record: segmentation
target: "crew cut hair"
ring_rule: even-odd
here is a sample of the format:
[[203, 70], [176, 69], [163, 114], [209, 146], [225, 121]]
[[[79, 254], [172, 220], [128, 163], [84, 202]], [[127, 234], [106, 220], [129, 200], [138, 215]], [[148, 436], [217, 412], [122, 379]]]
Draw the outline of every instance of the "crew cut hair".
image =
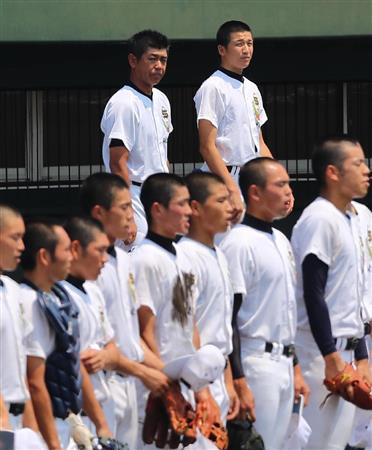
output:
[[225, 22], [221, 25], [217, 32], [216, 37], [217, 45], [220, 45], [226, 48], [230, 41], [230, 37], [231, 33], [238, 32], [243, 32], [245, 31], [252, 32], [252, 31], [249, 25], [241, 21], [233, 20]]
[[98, 221], [92, 218], [88, 217], [73, 217], [68, 220], [64, 226], [65, 230], [69, 236], [71, 241], [78, 241], [84, 250], [94, 240], [97, 232], [105, 233], [102, 224]]
[[194, 200], [202, 204], [206, 201], [211, 194], [209, 189], [210, 185], [214, 183], [221, 184], [225, 185], [224, 181], [219, 175], [209, 172], [195, 171], [186, 176], [185, 179], [190, 195], [190, 200]]
[[0, 230], [4, 228], [6, 224], [8, 217], [22, 217], [21, 213], [15, 208], [11, 206], [4, 203], [0, 203]]
[[128, 41], [128, 47], [129, 53], [133, 54], [139, 60], [145, 52], [150, 48], [161, 49], [165, 49], [169, 52], [169, 42], [167, 37], [158, 31], [148, 29], [139, 32], [133, 35]]

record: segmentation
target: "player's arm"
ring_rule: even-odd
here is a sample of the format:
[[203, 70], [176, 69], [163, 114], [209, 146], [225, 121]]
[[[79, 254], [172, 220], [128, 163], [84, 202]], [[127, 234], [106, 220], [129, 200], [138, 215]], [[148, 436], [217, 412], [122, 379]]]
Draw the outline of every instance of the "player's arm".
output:
[[240, 190], [238, 186], [227, 169], [225, 164], [221, 157], [220, 153], [216, 147], [217, 129], [209, 120], [203, 119], [198, 120], [198, 126], [200, 146], [200, 152], [204, 160], [207, 164], [210, 170], [220, 176], [224, 181], [230, 193], [233, 210], [233, 221], [237, 222], [239, 220], [244, 209], [244, 205], [241, 196]]
[[310, 394], [310, 389], [303, 376], [302, 372], [301, 367], [297, 359], [297, 363], [294, 364], [294, 381], [295, 397], [295, 401], [298, 399], [300, 395], [303, 395], [304, 399], [304, 403], [305, 407], [308, 403], [308, 401]]
[[228, 362], [224, 373], [225, 384], [229, 398], [229, 409], [227, 417], [227, 420], [232, 420], [236, 418], [239, 412], [240, 408], [240, 402], [236, 391], [234, 387], [233, 379], [232, 374], [230, 362]]
[[22, 426], [26, 428], [29, 428], [36, 432], [39, 432], [39, 428], [37, 422], [32, 402], [31, 400], [27, 400], [25, 403], [24, 414], [23, 412], [22, 422]]
[[30, 393], [39, 429], [47, 445], [50, 450], [61, 450], [58, 434], [56, 428], [51, 401], [45, 382], [45, 360], [39, 357], [27, 356], [27, 375]]
[[233, 343], [233, 350], [229, 357], [233, 377], [234, 387], [240, 400], [240, 407], [239, 418], [244, 421], [248, 415], [251, 420], [255, 421], [255, 407], [253, 395], [246, 381], [241, 358], [241, 349], [240, 336], [237, 321], [238, 313], [242, 304], [242, 294], [235, 294], [234, 297], [233, 313], [232, 317]]
[[123, 142], [117, 139], [112, 139], [110, 142], [109, 153], [110, 151], [110, 168], [111, 172], [122, 177], [127, 184], [130, 185], [131, 181], [129, 175], [128, 166], [129, 150], [125, 147]]
[[82, 378], [83, 407], [84, 411], [95, 425], [96, 431], [97, 436], [104, 437], [112, 437], [112, 433], [109, 429], [104, 413], [98, 401], [95, 396], [93, 387], [88, 373], [83, 364], [81, 362], [80, 367]]
[[3, 397], [0, 393], [0, 430], [11, 430], [12, 428], [10, 423], [8, 410], [3, 398]]
[[117, 364], [119, 356], [119, 351], [117, 346], [114, 341], [109, 341], [101, 350], [90, 348], [85, 350], [81, 352], [80, 357], [81, 360], [88, 373], [95, 373], [101, 370], [110, 370], [114, 368]]
[[264, 157], [268, 157], [273, 158], [272, 154], [270, 150], [266, 144], [263, 137], [262, 131], [260, 131], [259, 137], [260, 155]]

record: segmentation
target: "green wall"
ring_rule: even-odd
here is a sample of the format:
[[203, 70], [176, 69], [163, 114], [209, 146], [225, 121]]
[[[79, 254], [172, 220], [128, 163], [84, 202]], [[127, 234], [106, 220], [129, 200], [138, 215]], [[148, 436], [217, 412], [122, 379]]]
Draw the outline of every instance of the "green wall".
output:
[[194, 39], [213, 38], [219, 25], [226, 20], [235, 18], [245, 20], [253, 27], [256, 37], [372, 35], [372, 0], [246, 0], [242, 1], [208, 0], [28, 0], [0, 0], [0, 41], [98, 41], [126, 39], [135, 32], [145, 28], [153, 28], [158, 29], [174, 39]]

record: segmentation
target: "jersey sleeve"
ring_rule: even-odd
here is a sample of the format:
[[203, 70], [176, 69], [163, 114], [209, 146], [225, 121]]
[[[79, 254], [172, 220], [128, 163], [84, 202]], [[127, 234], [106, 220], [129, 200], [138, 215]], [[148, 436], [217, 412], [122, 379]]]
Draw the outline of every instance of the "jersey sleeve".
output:
[[139, 125], [135, 109], [135, 105], [131, 103], [129, 98], [109, 102], [106, 109], [102, 127], [104, 132], [108, 139], [108, 143], [112, 139], [119, 139], [122, 141], [129, 152], [132, 150], [135, 144]]
[[261, 128], [265, 123], [266, 123], [268, 119], [265, 109], [264, 109], [262, 97], [260, 92], [258, 91], [259, 104], [260, 112], [260, 117], [259, 122]]
[[194, 98], [195, 105], [197, 114], [197, 122], [202, 119], [208, 120], [214, 127], [218, 129], [220, 125], [225, 112], [225, 107], [222, 95], [219, 89], [214, 84], [210, 83], [204, 83], [199, 89], [196, 94]]
[[330, 218], [326, 216], [313, 215], [309, 215], [306, 219], [298, 224], [294, 227], [291, 241], [298, 266], [302, 265], [303, 262], [306, 257], [311, 254], [315, 255], [318, 259], [330, 267], [330, 265], [333, 259], [333, 255], [335, 247], [335, 236], [337, 236], [337, 227], [333, 225]]

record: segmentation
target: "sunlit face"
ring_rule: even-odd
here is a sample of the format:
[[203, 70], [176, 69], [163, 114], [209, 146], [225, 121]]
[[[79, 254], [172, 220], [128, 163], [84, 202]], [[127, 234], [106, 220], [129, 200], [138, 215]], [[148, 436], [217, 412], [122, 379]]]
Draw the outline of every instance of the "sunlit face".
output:
[[186, 186], [175, 186], [173, 189], [173, 194], [167, 208], [159, 204], [159, 211], [158, 220], [161, 225], [164, 235], [173, 239], [178, 234], [187, 234], [190, 224], [191, 209], [190, 204], [190, 196]]
[[70, 270], [72, 259], [71, 246], [71, 242], [69, 237], [63, 227], [59, 226], [53, 227], [58, 240], [53, 257], [50, 258], [50, 263], [48, 269], [51, 281], [56, 282], [62, 280], [66, 278]]
[[193, 215], [197, 215], [200, 219], [200, 223], [202, 224], [204, 229], [214, 236], [216, 233], [225, 232], [229, 225], [232, 212], [232, 208], [229, 199], [229, 194], [228, 190], [224, 184], [216, 182], [210, 182], [208, 186], [209, 195], [203, 204], [196, 202], [192, 202], [197, 204], [197, 208], [193, 208]]
[[0, 271], [14, 271], [20, 261], [20, 257], [23, 251], [24, 251], [23, 236], [25, 232], [25, 226], [22, 217], [15, 215], [11, 213], [7, 213], [7, 217], [4, 220], [3, 226], [0, 230]]
[[266, 183], [265, 188], [257, 187], [257, 193], [259, 197], [259, 201], [262, 218], [270, 223], [274, 220], [286, 217], [287, 215], [291, 200], [291, 195], [292, 191], [290, 187], [290, 180], [287, 172], [282, 165], [268, 162], [265, 166], [266, 176]]
[[364, 153], [362, 148], [359, 144], [355, 145], [351, 143], [344, 143], [343, 149], [347, 156], [342, 165], [342, 170], [338, 172], [340, 193], [346, 198], [351, 200], [355, 198], [362, 198], [366, 196], [370, 183], [370, 170], [367, 166]]
[[149, 48], [144, 52], [140, 58], [138, 58], [134, 55], [130, 54], [128, 59], [132, 72], [133, 81], [142, 89], [150, 89], [159, 83], [165, 74], [168, 58], [168, 54], [167, 49], [163, 49]]
[[113, 193], [113, 200], [110, 209], [107, 210], [101, 207], [100, 210], [100, 214], [98, 218], [101, 222], [110, 240], [115, 241], [116, 239], [127, 240], [131, 227], [131, 222], [133, 219], [133, 211], [130, 193], [128, 189], [124, 188], [125, 189], [115, 189]]
[[98, 277], [105, 263], [108, 259], [107, 250], [109, 246], [109, 241], [106, 234], [95, 230], [93, 240], [89, 243], [85, 249], [84, 249], [79, 245], [74, 262], [79, 272], [79, 276], [84, 280], [96, 280]]
[[219, 45], [218, 50], [221, 57], [221, 65], [225, 68], [234, 72], [241, 73], [244, 69], [248, 67], [253, 56], [253, 40], [252, 33], [247, 31], [236, 32], [230, 33], [230, 41], [226, 47]]

